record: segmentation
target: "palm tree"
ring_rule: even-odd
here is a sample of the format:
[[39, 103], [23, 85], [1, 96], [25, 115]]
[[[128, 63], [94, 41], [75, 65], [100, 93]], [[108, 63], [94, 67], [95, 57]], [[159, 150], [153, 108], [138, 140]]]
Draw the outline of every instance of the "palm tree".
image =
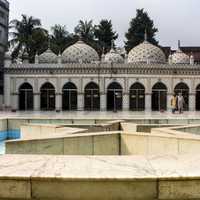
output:
[[57, 24], [52, 27], [51, 26], [52, 35], [50, 36], [51, 40], [51, 46], [53, 50], [56, 54], [62, 53], [68, 45], [72, 43], [74, 39], [74, 38], [73, 34], [71, 34], [67, 31], [65, 26], [62, 26], [58, 24]]
[[21, 52], [23, 56], [24, 51], [27, 51], [29, 55], [29, 58], [33, 56], [31, 55], [30, 55], [32, 51], [32, 46], [34, 42], [33, 40], [35, 35], [38, 35], [35, 33], [39, 32], [45, 35], [46, 35], [47, 31], [42, 28], [41, 27], [41, 23], [40, 19], [35, 18], [31, 16], [29, 17], [25, 15], [22, 15], [22, 17], [21, 21], [20, 21], [16, 19], [12, 20], [10, 23], [9, 29], [11, 30], [9, 33], [9, 34], [11, 38], [9, 42], [9, 46], [13, 48], [12, 57], [14, 58], [18, 57], [19, 53]]
[[87, 41], [93, 40], [94, 38], [94, 29], [93, 22], [92, 20], [88, 21], [87, 20], [85, 21], [80, 20], [78, 25], [75, 28], [74, 32], [79, 35], [84, 39]]

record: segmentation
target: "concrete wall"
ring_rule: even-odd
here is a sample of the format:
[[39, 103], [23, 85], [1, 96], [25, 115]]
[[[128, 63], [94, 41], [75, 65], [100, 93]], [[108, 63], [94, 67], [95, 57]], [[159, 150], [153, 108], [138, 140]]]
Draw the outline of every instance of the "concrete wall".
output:
[[22, 140], [14, 141], [8, 141], [6, 144], [6, 154], [42, 154], [65, 155], [150, 155], [173, 154], [186, 154], [191, 153], [195, 154], [200, 153], [200, 138], [189, 138], [185, 136], [179, 137], [170, 135], [158, 134], [137, 133], [133, 134], [117, 133], [112, 133], [78, 134], [74, 136], [70, 135], [71, 136], [43, 139]]
[[149, 134], [142, 133], [140, 134], [122, 134], [121, 137], [121, 154], [124, 155], [150, 155], [181, 154], [199, 154], [200, 152], [200, 138], [194, 138], [190, 137], [190, 138], [187, 137], [169, 136]]
[[101, 133], [99, 134], [90, 134], [71, 136], [63, 137], [59, 138], [43, 139], [28, 140], [10, 141], [6, 142], [6, 154], [37, 154], [60, 155], [119, 155], [120, 150], [119, 141], [119, 133], [108, 134], [106, 133]]

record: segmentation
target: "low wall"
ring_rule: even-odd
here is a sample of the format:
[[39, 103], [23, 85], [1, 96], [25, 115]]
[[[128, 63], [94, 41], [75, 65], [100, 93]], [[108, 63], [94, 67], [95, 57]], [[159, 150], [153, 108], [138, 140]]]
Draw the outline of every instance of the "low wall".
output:
[[55, 137], [61, 135], [73, 134], [78, 133], [82, 133], [87, 132], [87, 129], [65, 127], [65, 125], [61, 125], [45, 124], [25, 124], [20, 127], [21, 137], [21, 139], [38, 139]]
[[110, 133], [86, 134], [76, 134], [76, 136], [71, 135], [64, 137], [60, 137], [44, 139], [21, 140], [11, 141], [6, 141], [6, 154], [35, 154], [58, 155], [119, 155], [120, 150], [119, 141], [120, 136], [119, 132]]
[[186, 154], [191, 153], [195, 154], [200, 153], [200, 137], [191, 135], [184, 135], [179, 136], [167, 134], [162, 134], [135, 133], [105, 132], [100, 133], [88, 133], [65, 136], [57, 136], [54, 138], [42, 139], [22, 140], [10, 141], [6, 142], [6, 154], [40, 154], [67, 155], [149, 155], [172, 154]]
[[191, 136], [185, 135], [175, 136], [177, 135], [154, 134], [151, 134], [141, 133], [139, 134], [122, 134], [121, 137], [122, 137], [121, 142], [122, 140], [121, 147], [121, 154], [124, 155], [152, 155], [179, 154], [188, 154], [192, 153], [195, 154], [199, 154], [200, 152], [200, 137]]
[[0, 141], [3, 140], [7, 139], [8, 138], [8, 134], [7, 130], [8, 130], [7, 124], [7, 120], [5, 119], [0, 119]]
[[93, 157], [87, 156], [52, 156], [22, 155], [6, 155], [0, 157], [0, 200], [68, 200], [113, 200], [117, 199], [126, 200], [189, 200], [200, 199], [200, 172], [199, 165], [200, 155], [175, 156], [175, 155], [144, 157], [146, 156], [123, 156], [119, 157], [113, 156], [106, 156], [108, 157], [98, 156]]
[[153, 128], [168, 127], [182, 126], [177, 124], [176, 125], [172, 124], [136, 124], [132, 123], [122, 122], [121, 125], [122, 132], [123, 131], [127, 133], [137, 132], [141, 132], [150, 133]]

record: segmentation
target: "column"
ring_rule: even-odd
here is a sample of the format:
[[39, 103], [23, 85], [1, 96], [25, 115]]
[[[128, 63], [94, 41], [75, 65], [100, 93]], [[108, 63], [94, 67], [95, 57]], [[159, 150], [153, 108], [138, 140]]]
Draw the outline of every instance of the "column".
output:
[[150, 93], [146, 93], [145, 98], [145, 111], [149, 111], [150, 113], [151, 109], [151, 94]]
[[14, 111], [18, 110], [18, 94], [17, 93], [13, 93], [11, 97], [12, 101], [11, 109]]
[[84, 94], [80, 93], [78, 93], [78, 110], [82, 111], [83, 109], [84, 111]]
[[167, 95], [167, 110], [170, 111], [172, 107], [171, 104], [172, 95], [173, 94], [169, 93]]
[[4, 104], [6, 108], [11, 107], [11, 102], [10, 101], [11, 97], [11, 93], [10, 80], [9, 76], [5, 75], [4, 76]]
[[129, 95], [128, 94], [124, 94], [123, 97], [123, 109], [124, 111], [128, 111], [129, 109]]
[[101, 111], [105, 111], [106, 109], [107, 97], [105, 93], [101, 93], [103, 94], [100, 94], [100, 109]]
[[189, 111], [195, 111], [196, 109], [196, 95], [194, 93], [190, 93], [192, 94], [189, 94]]
[[61, 100], [62, 102], [62, 94], [60, 93], [56, 93], [56, 111], [61, 111], [62, 109], [62, 105], [61, 107], [62, 103]]
[[34, 111], [39, 111], [40, 109], [40, 93], [34, 93]]

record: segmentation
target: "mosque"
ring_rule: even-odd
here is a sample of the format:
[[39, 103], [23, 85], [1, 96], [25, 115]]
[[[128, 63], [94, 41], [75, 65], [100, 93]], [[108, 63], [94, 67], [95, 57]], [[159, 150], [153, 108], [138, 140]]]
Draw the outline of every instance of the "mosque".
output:
[[147, 35], [142, 43], [135, 47], [127, 54], [122, 55], [113, 48], [106, 54], [99, 57], [98, 53], [90, 46], [80, 40], [66, 49], [61, 55], [54, 54], [50, 48], [40, 55], [36, 55], [34, 64], [28, 63], [28, 57], [25, 53], [22, 63], [12, 63], [11, 55], [8, 51], [5, 55], [4, 72], [4, 106], [13, 111], [21, 110], [48, 111], [74, 111], [78, 110], [95, 111], [115, 111], [119, 110], [130, 111], [163, 111], [171, 109], [170, 100], [173, 93], [180, 93], [184, 96], [185, 102], [184, 109], [192, 111], [200, 110], [200, 66], [194, 62], [194, 57], [192, 52], [190, 56], [184, 53], [179, 46], [178, 50], [167, 57], [161, 48], [152, 44], [147, 41]]

